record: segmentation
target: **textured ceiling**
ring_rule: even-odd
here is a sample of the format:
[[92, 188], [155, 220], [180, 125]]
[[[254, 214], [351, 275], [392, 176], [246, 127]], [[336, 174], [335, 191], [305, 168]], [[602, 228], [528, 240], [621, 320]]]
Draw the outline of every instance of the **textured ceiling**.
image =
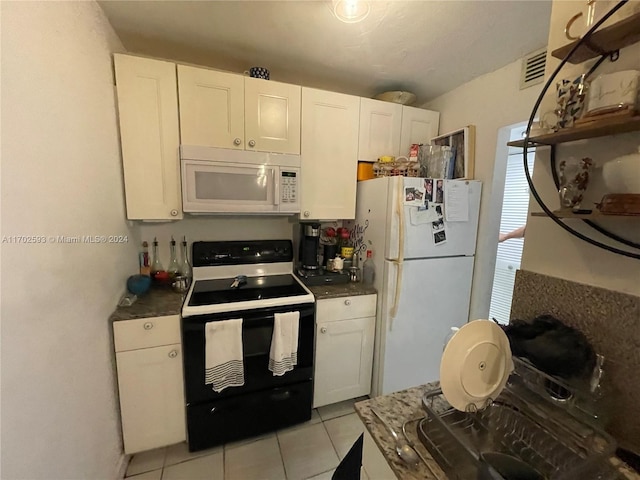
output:
[[419, 105], [476, 77], [495, 70], [547, 44], [551, 0], [520, 1], [373, 1], [371, 12], [363, 22], [352, 24], [342, 23], [333, 16], [330, 1], [115, 1], [99, 2], [127, 49], [132, 52], [241, 72], [252, 66], [264, 66], [271, 70], [271, 79], [370, 97], [388, 90], [403, 90], [415, 93]]

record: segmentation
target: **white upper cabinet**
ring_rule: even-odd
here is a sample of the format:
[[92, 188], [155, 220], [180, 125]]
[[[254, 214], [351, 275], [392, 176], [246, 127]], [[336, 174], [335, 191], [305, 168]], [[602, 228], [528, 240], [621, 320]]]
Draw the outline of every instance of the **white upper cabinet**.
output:
[[408, 156], [412, 144], [429, 144], [433, 138], [438, 135], [439, 123], [439, 112], [432, 111], [413, 107], [402, 106], [402, 122], [400, 144], [400, 155]]
[[402, 105], [373, 99], [362, 98], [360, 108], [360, 122], [359, 141], [358, 160], [374, 162], [381, 156], [386, 155], [398, 156], [400, 149], [400, 138], [402, 119]]
[[300, 189], [301, 201], [300, 218], [304, 220], [333, 219], [355, 219], [355, 210], [357, 175], [358, 133], [360, 97], [302, 87], [302, 144], [301, 185]]
[[358, 160], [374, 162], [382, 155], [401, 156], [408, 156], [412, 144], [427, 144], [438, 134], [439, 122], [439, 112], [412, 107], [403, 106], [395, 103], [372, 99], [361, 98], [361, 106]]
[[116, 80], [127, 214], [129, 220], [174, 220], [182, 218], [179, 153], [178, 100], [176, 78], [176, 65], [171, 62], [114, 54]]
[[256, 151], [295, 154], [300, 154], [300, 130], [301, 86], [293, 85], [247, 77], [242, 75], [201, 68], [178, 65], [178, 78], [180, 105], [181, 144], [194, 145]]
[[301, 98], [301, 86], [248, 77], [244, 77], [245, 87], [245, 150], [251, 150], [292, 154], [300, 154]]
[[244, 150], [244, 77], [240, 75], [187, 66], [178, 65], [178, 80], [180, 107], [181, 143], [185, 145], [195, 145]]

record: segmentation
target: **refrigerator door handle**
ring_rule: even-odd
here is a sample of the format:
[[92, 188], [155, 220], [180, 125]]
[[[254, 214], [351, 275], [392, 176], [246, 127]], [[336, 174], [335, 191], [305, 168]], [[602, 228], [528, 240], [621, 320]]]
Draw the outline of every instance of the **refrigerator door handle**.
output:
[[399, 176], [399, 182], [397, 207], [398, 221], [399, 225], [398, 230], [399, 230], [398, 241], [399, 242], [398, 249], [398, 261], [401, 265], [404, 259], [404, 247], [405, 225], [404, 198], [403, 189], [404, 191], [404, 178]]
[[391, 262], [396, 268], [396, 277], [394, 293], [393, 299], [393, 303], [389, 311], [389, 330], [393, 330], [393, 322], [398, 310], [400, 300], [400, 296], [402, 284], [402, 276], [403, 262]]
[[397, 222], [392, 222], [396, 224], [397, 232], [392, 232], [392, 242], [398, 242], [397, 249], [395, 244], [389, 247], [389, 251], [395, 251], [395, 256], [390, 253], [388, 259], [394, 262], [402, 262], [404, 258], [404, 197], [403, 193], [404, 187], [404, 177], [398, 176], [390, 178], [394, 189], [395, 197], [394, 199], [392, 194], [389, 198], [393, 199], [393, 214], [398, 218]]

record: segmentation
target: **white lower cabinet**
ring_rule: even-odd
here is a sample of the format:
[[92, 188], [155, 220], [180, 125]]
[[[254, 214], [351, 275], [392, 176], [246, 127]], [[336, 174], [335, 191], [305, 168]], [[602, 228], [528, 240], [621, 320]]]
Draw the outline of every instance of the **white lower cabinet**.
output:
[[350, 297], [317, 300], [316, 339], [314, 387], [314, 408], [369, 394], [370, 394], [375, 328], [376, 294]]
[[384, 457], [384, 456], [365, 427], [364, 434], [362, 464], [362, 469], [366, 472], [367, 476], [370, 480], [392, 480], [397, 478]]
[[[182, 442], [186, 439], [185, 426], [185, 410], [182, 363], [182, 347], [180, 340], [178, 315], [148, 319], [114, 322], [114, 329], [118, 385], [119, 389], [123, 437], [125, 453], [130, 454]], [[154, 339], [160, 342], [170, 340], [176, 343], [148, 347], [149, 343], [153, 343]], [[178, 336], [167, 337], [167, 330], [173, 330]], [[125, 342], [124, 338], [136, 338], [137, 342]], [[119, 346], [130, 350], [118, 351]]]

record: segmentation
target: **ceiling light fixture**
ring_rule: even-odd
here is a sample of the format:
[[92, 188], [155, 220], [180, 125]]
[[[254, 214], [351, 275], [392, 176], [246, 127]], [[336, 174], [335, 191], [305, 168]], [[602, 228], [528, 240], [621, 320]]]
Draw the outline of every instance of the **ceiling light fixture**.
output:
[[347, 23], [356, 23], [362, 21], [369, 15], [371, 7], [369, 1], [365, 0], [332, 0], [333, 14], [341, 21]]

